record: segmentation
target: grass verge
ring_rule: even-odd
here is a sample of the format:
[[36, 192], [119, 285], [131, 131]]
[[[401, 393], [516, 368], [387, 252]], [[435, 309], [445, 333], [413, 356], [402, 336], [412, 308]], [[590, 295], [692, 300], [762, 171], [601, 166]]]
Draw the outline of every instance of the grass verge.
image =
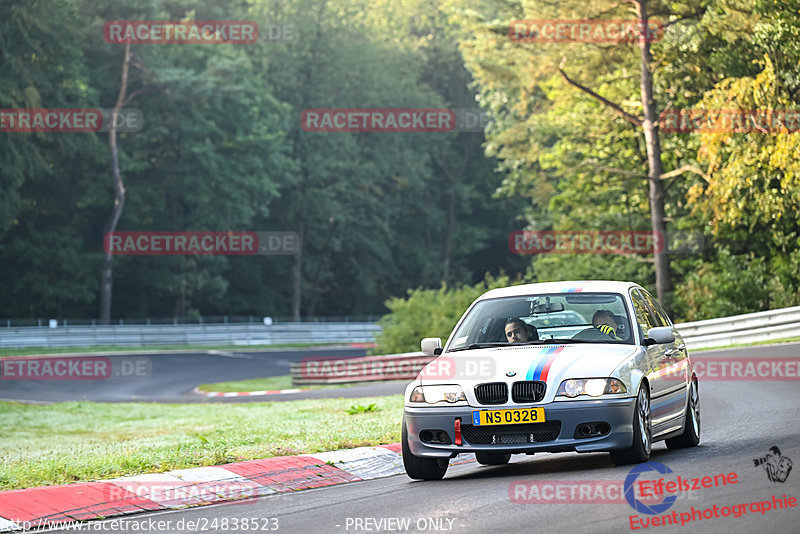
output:
[[[0, 402], [0, 428], [8, 429], [0, 435], [0, 490], [106, 479], [123, 476], [202, 466], [210, 466], [255, 459], [399, 442], [403, 403], [402, 395], [385, 397], [307, 400], [273, 403], [214, 404], [192, 405], [128, 403], [104, 404], [77, 402], [42, 405]], [[374, 404], [378, 411], [360, 411], [357, 406]], [[357, 413], [347, 414], [354, 406]]]

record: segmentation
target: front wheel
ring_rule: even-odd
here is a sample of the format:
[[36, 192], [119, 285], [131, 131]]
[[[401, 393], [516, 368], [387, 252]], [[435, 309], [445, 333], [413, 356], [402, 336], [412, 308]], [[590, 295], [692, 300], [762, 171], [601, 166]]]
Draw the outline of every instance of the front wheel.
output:
[[626, 449], [611, 451], [611, 459], [615, 465], [622, 465], [644, 462], [649, 460], [652, 446], [651, 423], [650, 400], [649, 393], [647, 389], [647, 383], [643, 383], [640, 387], [635, 406], [633, 423], [634, 433], [632, 446]]
[[510, 460], [511, 454], [507, 454], [492, 452], [476, 452], [475, 455], [477, 462], [483, 465], [503, 465], [507, 464]]
[[449, 458], [429, 458], [416, 456], [411, 453], [408, 443], [408, 433], [405, 421], [403, 419], [401, 436], [402, 448], [402, 458], [405, 470], [408, 476], [413, 479], [422, 480], [439, 480], [444, 476], [449, 466]]
[[684, 429], [683, 433], [679, 436], [665, 440], [668, 448], [673, 449], [697, 446], [700, 440], [700, 420], [699, 397], [697, 382], [696, 380], [692, 380], [690, 387], [689, 395], [685, 417]]

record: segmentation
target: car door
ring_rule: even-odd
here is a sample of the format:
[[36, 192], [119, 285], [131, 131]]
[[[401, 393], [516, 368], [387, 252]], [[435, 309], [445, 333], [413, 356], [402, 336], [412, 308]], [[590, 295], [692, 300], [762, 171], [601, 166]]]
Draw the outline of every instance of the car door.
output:
[[[650, 316], [655, 323], [654, 326], [671, 328], [676, 337], [672, 343], [651, 345], [648, 349], [653, 351], [653, 356], [657, 361], [657, 371], [655, 375], [655, 387], [652, 393], [651, 408], [651, 415], [655, 433], [657, 425], [662, 424], [666, 426], [665, 430], [671, 430], [670, 421], [680, 420], [686, 405], [686, 397], [685, 366], [680, 365], [686, 363], [687, 357], [685, 347], [682, 341], [669, 318], [660, 305], [646, 290], [638, 290], [651, 312]], [[675, 369], [682, 369], [678, 373]]]
[[[630, 295], [634, 310], [635, 316], [635, 329], [638, 325], [639, 335], [639, 339], [643, 342], [647, 335], [649, 329], [655, 327], [655, 320], [643, 296], [636, 288], [630, 290]], [[660, 364], [658, 345], [652, 345], [648, 346], [643, 344], [646, 355], [645, 360], [645, 368], [642, 370], [646, 375], [650, 384], [650, 392], [651, 398], [657, 395], [657, 388], [658, 386], [656, 374]]]

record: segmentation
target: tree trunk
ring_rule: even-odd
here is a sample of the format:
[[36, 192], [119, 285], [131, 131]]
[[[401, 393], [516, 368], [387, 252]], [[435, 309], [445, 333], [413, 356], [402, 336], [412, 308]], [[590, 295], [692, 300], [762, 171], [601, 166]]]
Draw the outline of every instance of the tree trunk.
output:
[[661, 158], [661, 150], [659, 137], [658, 112], [653, 96], [652, 72], [649, 70], [652, 59], [649, 42], [650, 35], [648, 25], [647, 0], [634, 0], [639, 18], [641, 34], [639, 40], [641, 56], [641, 70], [640, 87], [644, 118], [637, 117], [627, 112], [620, 106], [570, 78], [563, 69], [566, 62], [566, 56], [562, 61], [558, 71], [566, 82], [593, 97], [630, 123], [644, 130], [648, 165], [649, 196], [652, 231], [657, 233], [659, 240], [655, 258], [656, 287], [658, 300], [668, 308], [672, 287], [670, 265], [666, 240], [666, 233], [664, 193], [662, 182], [663, 168]]
[[297, 252], [294, 257], [294, 263], [292, 267], [292, 318], [294, 322], [299, 322], [301, 318], [300, 311], [301, 307], [302, 287], [302, 260], [305, 228], [305, 224], [301, 223], [299, 227], [298, 236], [298, 247]]
[[442, 283], [446, 284], [450, 281], [451, 275], [454, 236], [456, 223], [455, 219], [456, 203], [456, 190], [459, 178], [463, 176], [467, 168], [469, 145], [463, 142], [463, 153], [461, 159], [462, 165], [452, 173], [450, 166], [450, 160], [446, 156], [437, 158], [437, 162], [442, 171], [448, 177], [448, 182], [446, 186], [447, 196], [446, 220], [442, 260]]
[[658, 299], [662, 305], [666, 304], [672, 288], [669, 257], [667, 248], [666, 235], [664, 189], [661, 179], [663, 171], [658, 125], [658, 111], [653, 95], [653, 82], [650, 67], [652, 60], [649, 39], [647, 0], [636, 0], [637, 9], [643, 35], [639, 40], [641, 55], [641, 77], [640, 82], [644, 119], [642, 124], [645, 136], [648, 165], [649, 196], [652, 231], [657, 234], [662, 246], [655, 253], [656, 290]]
[[[117, 116], [122, 107], [127, 103], [126, 96], [128, 81], [128, 75], [131, 57], [130, 43], [127, 43], [123, 62], [120, 88], [117, 101], [111, 113], [112, 123], [109, 132], [109, 143], [111, 155], [114, 186], [114, 203], [112, 212], [105, 229], [106, 234], [115, 231], [123, 211], [125, 199], [125, 189], [119, 168], [119, 160], [117, 142]], [[114, 257], [109, 251], [105, 249], [101, 279], [101, 289], [100, 324], [110, 324], [112, 298], [113, 278], [112, 262]]]
[[455, 226], [455, 184], [451, 183], [448, 188], [447, 197], [447, 206], [446, 223], [444, 240], [442, 270], [442, 284], [448, 284], [450, 277], [450, 273], [453, 235]]

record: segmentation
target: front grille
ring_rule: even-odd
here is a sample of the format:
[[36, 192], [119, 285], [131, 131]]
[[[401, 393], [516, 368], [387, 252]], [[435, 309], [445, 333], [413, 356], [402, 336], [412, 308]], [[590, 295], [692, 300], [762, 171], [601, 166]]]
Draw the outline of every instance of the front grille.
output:
[[506, 383], [502, 382], [490, 383], [477, 385], [474, 390], [477, 400], [480, 404], [505, 404], [508, 400], [508, 387]]
[[492, 425], [486, 426], [462, 425], [462, 434], [465, 441], [475, 445], [518, 444], [543, 442], [555, 440], [561, 432], [561, 421], [548, 421], [541, 423], [514, 425]]
[[539, 402], [544, 398], [546, 387], [546, 383], [541, 381], [522, 381], [520, 382], [515, 382], [512, 386], [512, 398], [515, 403], [522, 403]]

